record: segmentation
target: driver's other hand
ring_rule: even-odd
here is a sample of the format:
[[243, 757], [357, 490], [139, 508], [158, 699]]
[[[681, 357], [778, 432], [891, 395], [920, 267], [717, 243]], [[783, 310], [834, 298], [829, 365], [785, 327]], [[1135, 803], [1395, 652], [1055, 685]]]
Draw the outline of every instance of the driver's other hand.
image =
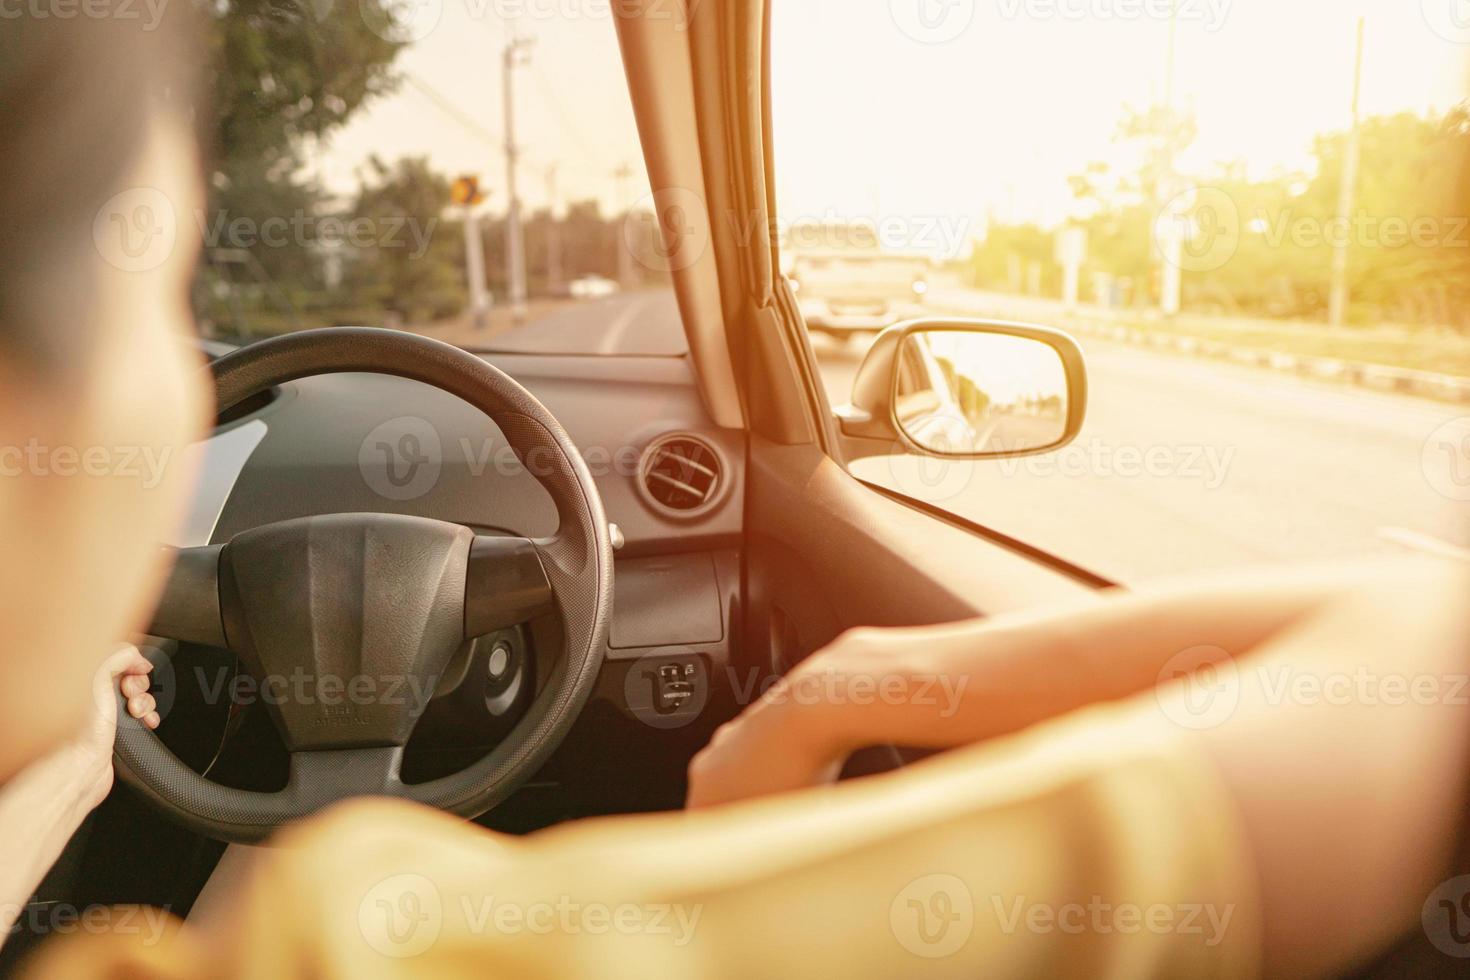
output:
[[792, 670], [734, 719], [717, 729], [710, 743], [689, 763], [687, 808], [693, 809], [718, 805], [770, 794], [792, 791], [835, 782], [850, 748], [832, 723], [831, 707], [820, 695], [824, 685], [809, 683], [830, 665], [831, 658], [814, 656]]
[[[111, 684], [115, 681], [127, 701], [127, 713], [150, 729], [157, 729], [162, 722], [155, 699], [149, 691], [150, 683], [148, 676], [154, 667], [141, 653], [135, 645], [127, 644], [118, 650], [103, 666], [96, 678], [95, 688], [102, 680], [105, 671], [107, 693], [111, 694]], [[109, 744], [115, 734], [115, 710], [110, 713], [112, 727], [105, 733]]]
[[68, 783], [76, 786], [81, 803], [88, 810], [100, 803], [110, 790], [113, 779], [112, 757], [117, 725], [116, 690], [121, 690], [126, 700], [128, 713], [150, 729], [156, 729], [161, 721], [155, 700], [148, 690], [152, 665], [135, 646], [126, 643], [105, 660], [94, 675], [91, 690], [93, 705], [84, 725], [76, 737], [39, 764], [50, 765], [65, 774]]
[[157, 729], [161, 722], [154, 697], [149, 692], [149, 675], [154, 667], [133, 644], [124, 644], [108, 658], [94, 675], [92, 689], [94, 706], [81, 737], [81, 748], [95, 756], [110, 759], [116, 734], [117, 716], [114, 688], [119, 689], [126, 700], [128, 713], [150, 729]]

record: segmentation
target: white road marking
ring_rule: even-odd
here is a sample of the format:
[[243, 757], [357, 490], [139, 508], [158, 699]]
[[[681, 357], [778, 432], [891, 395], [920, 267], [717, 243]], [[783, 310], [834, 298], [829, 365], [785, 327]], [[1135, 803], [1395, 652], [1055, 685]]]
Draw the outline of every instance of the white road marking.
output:
[[643, 308], [646, 302], [646, 298], [637, 298], [631, 300], [621, 314], [615, 318], [609, 326], [599, 346], [599, 354], [611, 354], [616, 352], [623, 336], [632, 325], [637, 315]]
[[1470, 550], [1422, 533], [1399, 527], [1381, 527], [1376, 532], [1378, 537], [1409, 549], [1459, 561], [1470, 562]]

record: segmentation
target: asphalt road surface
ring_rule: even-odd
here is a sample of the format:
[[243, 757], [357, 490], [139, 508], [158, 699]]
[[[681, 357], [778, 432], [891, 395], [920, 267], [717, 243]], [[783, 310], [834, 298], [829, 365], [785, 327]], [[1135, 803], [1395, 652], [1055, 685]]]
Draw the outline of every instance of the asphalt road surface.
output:
[[[1330, 561], [1356, 555], [1424, 552], [1470, 560], [1470, 414], [1465, 407], [1327, 385], [1265, 370], [1085, 339], [1091, 394], [1086, 425], [1071, 447], [1029, 459], [955, 463], [902, 458], [860, 461], [853, 469], [859, 476], [911, 493], [1117, 581], [1132, 583], [1180, 573], [1306, 561]], [[602, 353], [667, 353], [682, 348], [679, 318], [670, 293], [639, 292], [590, 302], [489, 341], [487, 346]], [[815, 337], [830, 400], [846, 402], [865, 344]]]

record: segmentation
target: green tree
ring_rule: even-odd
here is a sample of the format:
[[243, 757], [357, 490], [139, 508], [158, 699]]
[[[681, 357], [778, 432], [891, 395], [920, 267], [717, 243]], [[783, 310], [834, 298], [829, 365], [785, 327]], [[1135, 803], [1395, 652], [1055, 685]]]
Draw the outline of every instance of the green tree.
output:
[[[403, 46], [384, 25], [391, 25], [391, 0], [353, 0], [363, 16], [332, 10], [332, 0], [214, 0], [204, 5], [213, 78], [211, 124], [204, 133], [209, 164], [207, 208], [203, 218], [206, 252], [200, 275], [199, 295], [241, 290], [229, 270], [241, 267], [241, 252], [257, 283], [244, 296], [247, 313], [294, 322], [298, 311], [326, 305], [324, 257], [311, 232], [331, 211], [325, 192], [301, 172], [305, 148], [342, 125], [374, 97], [392, 90], [397, 82], [391, 65]], [[258, 233], [270, 218], [292, 222], [292, 233], [269, 244]], [[243, 241], [237, 229], [251, 232]]]
[[463, 271], [464, 255], [462, 225], [445, 223], [441, 218], [449, 197], [449, 180], [431, 170], [425, 157], [404, 158], [391, 165], [374, 156], [367, 165], [367, 174], [346, 220], [348, 250], [346, 284], [352, 307], [395, 314], [408, 324], [419, 324], [454, 315], [464, 307], [466, 292]]

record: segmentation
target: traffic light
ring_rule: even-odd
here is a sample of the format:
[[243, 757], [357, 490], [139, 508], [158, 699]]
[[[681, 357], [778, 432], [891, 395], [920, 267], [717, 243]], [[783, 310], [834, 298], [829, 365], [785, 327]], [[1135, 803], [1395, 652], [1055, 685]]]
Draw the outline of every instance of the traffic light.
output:
[[451, 203], [458, 205], [471, 206], [484, 202], [485, 196], [480, 190], [477, 177], [472, 175], [466, 175], [455, 178], [452, 182], [450, 191]]

